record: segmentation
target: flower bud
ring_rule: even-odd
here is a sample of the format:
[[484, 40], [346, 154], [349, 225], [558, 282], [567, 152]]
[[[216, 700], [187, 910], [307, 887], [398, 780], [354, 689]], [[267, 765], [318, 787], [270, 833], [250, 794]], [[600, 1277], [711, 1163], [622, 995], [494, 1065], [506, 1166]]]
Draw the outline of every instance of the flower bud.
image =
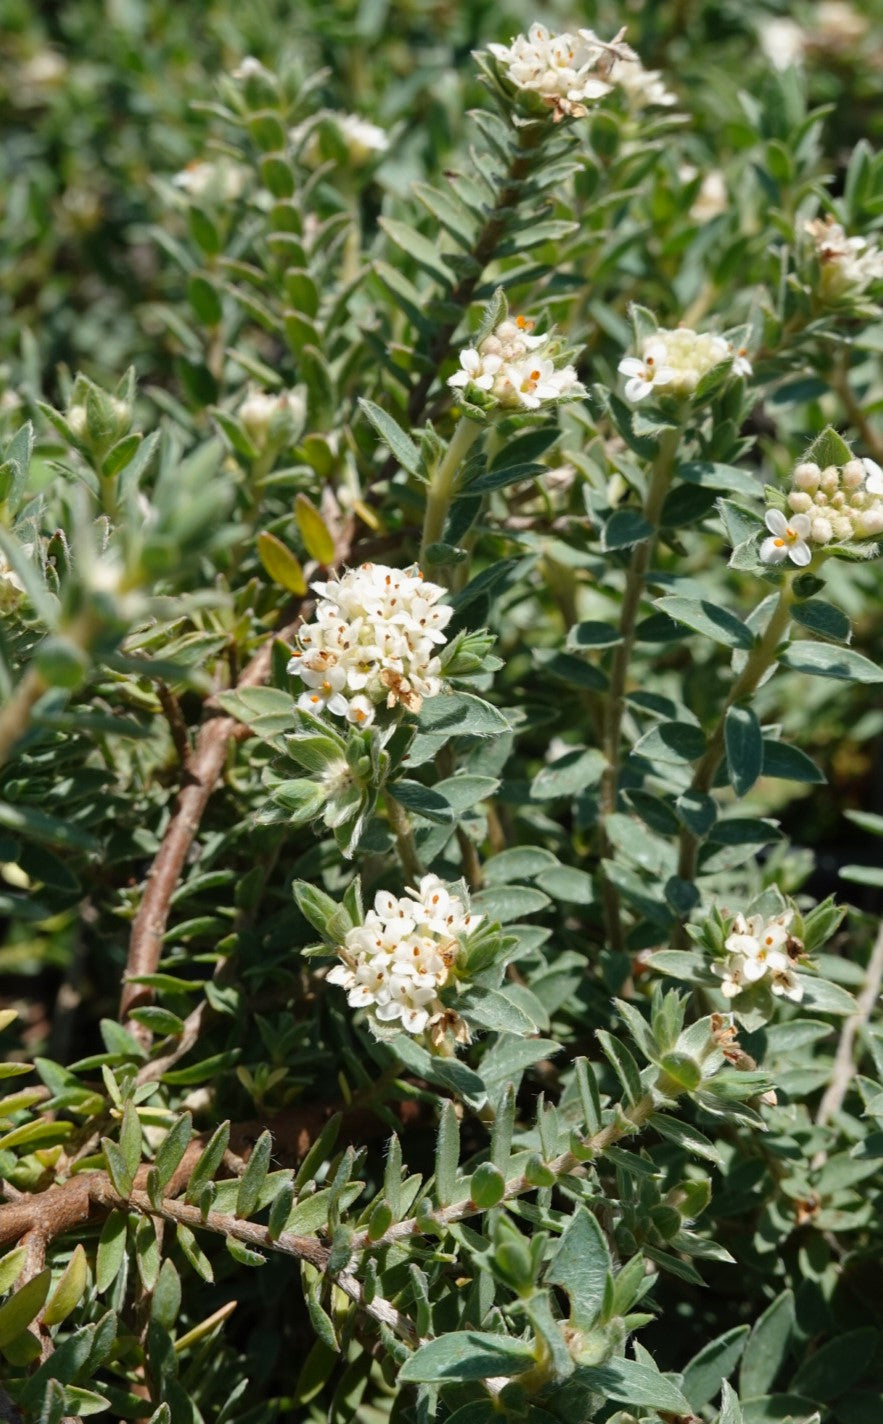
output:
[[804, 462], [795, 468], [793, 476], [793, 482], [800, 489], [813, 493], [819, 488], [820, 470], [817, 464]]
[[821, 544], [827, 544], [833, 537], [833, 531], [832, 526], [828, 519], [822, 517], [818, 517], [812, 521], [811, 530], [811, 536], [814, 541]]
[[875, 537], [883, 532], [883, 506], [876, 505], [871, 508], [858, 513], [855, 519], [854, 526], [855, 532], [866, 537]]
[[813, 503], [809, 494], [802, 491], [797, 491], [788, 495], [788, 505], [791, 510], [796, 513], [807, 513], [812, 509]]
[[841, 473], [841, 483], [846, 490], [857, 490], [864, 484], [866, 473], [863, 460], [853, 459], [843, 466]]
[[820, 489], [830, 496], [839, 489], [839, 472], [836, 466], [827, 466], [822, 472], [820, 479]]
[[843, 540], [850, 539], [854, 533], [854, 528], [853, 521], [847, 514], [840, 514], [832, 519], [831, 524], [834, 536], [837, 540]]

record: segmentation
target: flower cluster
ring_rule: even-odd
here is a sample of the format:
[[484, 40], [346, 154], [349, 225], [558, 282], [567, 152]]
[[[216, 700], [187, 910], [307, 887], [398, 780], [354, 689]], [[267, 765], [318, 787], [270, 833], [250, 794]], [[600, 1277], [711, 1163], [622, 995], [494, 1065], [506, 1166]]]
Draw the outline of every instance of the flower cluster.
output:
[[401, 570], [367, 562], [337, 578], [311, 585], [319, 597], [313, 622], [302, 627], [298, 634], [298, 648], [289, 661], [288, 671], [300, 677], [309, 690], [302, 694], [297, 704], [313, 714], [326, 709], [360, 727], [371, 725], [379, 702], [392, 709], [398, 702], [411, 712], [419, 712], [423, 699], [441, 692], [441, 665], [436, 649], [447, 641], [443, 631], [454, 610], [440, 601], [446, 590], [425, 580], [416, 566]]
[[733, 375], [750, 375], [752, 370], [744, 348], [734, 351], [732, 343], [720, 334], [698, 332], [686, 326], [673, 329], [658, 329], [643, 339], [640, 357], [627, 357], [620, 361], [618, 371], [628, 377], [624, 391], [629, 400], [637, 402], [652, 394], [682, 397], [692, 395], [703, 378], [715, 368], [729, 363]]
[[302, 428], [306, 413], [306, 401], [302, 390], [287, 390], [276, 393], [271, 393], [252, 387], [237, 411], [240, 422], [255, 445], [261, 450], [269, 443], [278, 443], [287, 440]]
[[531, 25], [528, 35], [515, 36], [510, 45], [490, 44], [488, 49], [503, 71], [506, 79], [517, 88], [535, 93], [552, 110], [555, 122], [567, 117], [583, 117], [587, 112], [587, 104], [598, 101], [611, 91], [610, 72], [618, 59], [631, 60], [636, 58], [630, 47], [622, 43], [623, 30], [609, 43], [602, 42], [592, 30], [582, 29], [575, 34], [567, 32], [555, 34], [539, 23]]
[[461, 898], [450, 892], [436, 875], [424, 875], [417, 888], [408, 888], [403, 898], [382, 890], [376, 895], [373, 909], [368, 911], [363, 924], [350, 928], [338, 950], [342, 963], [331, 968], [326, 979], [346, 989], [350, 1007], [367, 1009], [379, 1025], [399, 1026], [414, 1035], [453, 1028], [462, 1039], [466, 1027], [439, 1001], [438, 992], [448, 981], [463, 939], [477, 928], [483, 917], [471, 914]]
[[871, 459], [853, 459], [841, 466], [831, 465], [824, 468], [813, 462], [800, 463], [793, 473], [793, 487], [787, 498], [790, 517], [777, 510], [768, 510], [764, 521], [773, 536], [763, 541], [759, 554], [765, 562], [780, 563], [787, 557], [798, 566], [807, 566], [812, 556], [811, 544], [826, 545], [831, 543], [872, 538], [883, 533], [883, 470]]
[[829, 215], [826, 219], [816, 219], [805, 223], [805, 229], [812, 240], [820, 266], [821, 298], [829, 302], [859, 298], [871, 285], [883, 279], [883, 250], [863, 237], [848, 237], [842, 226]]
[[546, 403], [584, 396], [586, 392], [572, 365], [555, 366], [557, 344], [552, 334], [532, 335], [534, 322], [520, 315], [514, 318], [507, 317], [475, 347], [466, 348], [460, 352], [460, 369], [448, 379], [449, 386], [467, 388], [486, 393], [502, 407], [536, 409]]
[[670, 107], [677, 103], [677, 97], [666, 88], [661, 71], [646, 69], [637, 55], [617, 60], [613, 76], [617, 86], [623, 90], [632, 108], [638, 110], [648, 107]]
[[747, 918], [740, 914], [736, 916], [732, 931], [725, 941], [726, 959], [712, 965], [713, 971], [722, 979], [721, 990], [725, 997], [732, 998], [762, 981], [768, 983], [773, 994], [797, 1002], [803, 998], [803, 987], [793, 968], [794, 960], [800, 957], [803, 947], [788, 931], [794, 912], [789, 909], [768, 920], [758, 913]]

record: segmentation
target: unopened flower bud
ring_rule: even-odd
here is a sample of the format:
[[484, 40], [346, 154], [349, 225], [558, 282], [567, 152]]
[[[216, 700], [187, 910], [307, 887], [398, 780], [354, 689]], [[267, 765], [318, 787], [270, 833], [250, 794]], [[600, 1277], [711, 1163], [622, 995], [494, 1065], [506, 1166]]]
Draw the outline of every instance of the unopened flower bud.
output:
[[848, 490], [857, 490], [864, 484], [866, 473], [863, 460], [856, 459], [850, 461], [843, 466], [841, 474], [842, 485]]
[[814, 541], [821, 544], [825, 544], [831, 541], [833, 537], [833, 531], [831, 523], [827, 518], [822, 517], [818, 517], [812, 521], [811, 530], [811, 536]]
[[875, 537], [883, 532], [883, 506], [877, 505], [869, 509], [858, 512], [855, 518], [854, 527], [856, 533], [868, 537]]
[[854, 532], [854, 527], [852, 519], [848, 515], [840, 514], [832, 519], [831, 526], [833, 531], [834, 537], [840, 540], [850, 539]]
[[807, 513], [812, 507], [813, 502], [809, 494], [802, 491], [789, 493], [788, 500], [789, 508], [796, 513]]
[[818, 464], [806, 462], [797, 466], [794, 471], [793, 482], [799, 489], [814, 493], [818, 488], [821, 474]]
[[830, 495], [837, 491], [839, 487], [839, 472], [836, 466], [828, 466], [822, 471], [820, 479], [820, 486], [821, 490]]

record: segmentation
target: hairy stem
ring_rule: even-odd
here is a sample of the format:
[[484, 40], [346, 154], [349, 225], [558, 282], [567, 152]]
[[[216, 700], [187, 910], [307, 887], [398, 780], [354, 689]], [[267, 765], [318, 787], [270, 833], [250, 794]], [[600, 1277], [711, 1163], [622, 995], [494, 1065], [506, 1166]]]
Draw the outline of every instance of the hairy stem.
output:
[[[672, 479], [681, 433], [679, 428], [664, 431], [653, 464], [643, 509], [644, 516], [655, 530], [651, 536], [634, 546], [628, 567], [618, 629], [620, 640], [614, 651], [603, 728], [603, 748], [606, 764], [600, 786], [600, 811], [603, 823], [617, 808], [621, 763], [621, 741], [629, 665], [634, 645], [637, 620], [655, 550], [662, 507]], [[618, 952], [624, 952], [624, 941], [619, 894], [604, 876], [602, 884], [605, 922], [609, 946]], [[608, 850], [606, 833], [602, 832], [602, 854]]]
[[[777, 649], [788, 627], [793, 596], [793, 574], [786, 574], [777, 600], [763, 634], [748, 657], [741, 672], [733, 684], [702, 758], [698, 761], [689, 790], [705, 794], [709, 792], [725, 752], [725, 728], [727, 711], [754, 692], [763, 676], [775, 660]], [[680, 833], [678, 876], [691, 882], [695, 877], [700, 840], [687, 826]]]
[[385, 797], [387, 818], [394, 835], [397, 851], [403, 870], [416, 884], [423, 875], [424, 871], [416, 848], [409, 818], [404, 808], [387, 792]]
[[847, 349], [843, 357], [836, 360], [829, 373], [829, 383], [838, 396], [848, 419], [860, 435], [870, 455], [878, 461], [883, 461], [883, 438], [874, 429], [859, 400], [853, 391], [849, 379], [849, 350]]
[[458, 476], [462, 465], [471, 448], [481, 434], [483, 427], [475, 421], [462, 417], [456, 427], [446, 451], [433, 472], [427, 493], [424, 520], [418, 561], [424, 564], [427, 549], [442, 538], [448, 511], [456, 490]]

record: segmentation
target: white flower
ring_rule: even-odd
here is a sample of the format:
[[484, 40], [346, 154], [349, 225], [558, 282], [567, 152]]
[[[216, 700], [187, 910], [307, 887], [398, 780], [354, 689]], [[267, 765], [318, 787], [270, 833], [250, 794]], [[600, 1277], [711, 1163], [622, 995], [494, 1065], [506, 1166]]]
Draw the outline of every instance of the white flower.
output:
[[292, 427], [300, 427], [306, 415], [306, 401], [301, 391], [287, 390], [273, 394], [252, 387], [236, 413], [246, 431], [256, 446], [263, 447], [271, 436], [280, 435], [285, 436], [292, 433]]
[[460, 353], [461, 370], [453, 374], [448, 381], [449, 387], [465, 387], [471, 384], [482, 390], [489, 391], [493, 388], [495, 378], [503, 364], [502, 356], [491, 354], [484, 355], [475, 348], [465, 348]]
[[750, 374], [751, 368], [743, 348], [734, 354], [731, 343], [718, 334], [697, 332], [687, 327], [659, 329], [644, 339], [640, 358], [624, 357], [618, 365], [619, 372], [628, 377], [625, 389], [626, 398], [636, 403], [653, 392], [660, 395], [688, 396], [694, 392], [704, 376], [717, 366], [730, 362], [733, 374]]
[[467, 905], [434, 875], [425, 875], [416, 888], [409, 888], [403, 898], [379, 891], [362, 924], [349, 929], [338, 951], [341, 961], [328, 972], [326, 981], [344, 987], [352, 1008], [367, 1008], [376, 1025], [398, 1025], [413, 1035], [422, 1035], [430, 1026], [451, 1015], [451, 1027], [457, 1027], [457, 1017], [443, 1007], [437, 992], [448, 982], [463, 939], [477, 928], [483, 917], [470, 914]]
[[830, 214], [825, 220], [817, 219], [804, 223], [805, 230], [813, 241], [820, 266], [820, 294], [823, 299], [837, 301], [847, 298], [857, 299], [873, 284], [883, 279], [883, 251], [875, 244], [860, 236], [848, 237], [840, 224]]
[[454, 388], [474, 387], [492, 396], [500, 405], [518, 408], [536, 409], [544, 404], [584, 396], [586, 392], [572, 365], [557, 366], [555, 360], [558, 344], [552, 334], [533, 334], [533, 322], [521, 315], [514, 318], [507, 317], [476, 347], [468, 347], [460, 352], [460, 370], [448, 378], [448, 385]]
[[539, 23], [531, 25], [528, 35], [516, 36], [509, 45], [491, 44], [487, 47], [509, 82], [517, 88], [535, 93], [551, 108], [555, 119], [585, 116], [586, 105], [604, 97], [613, 88], [608, 78], [616, 59], [634, 59], [633, 51], [622, 43], [622, 32], [609, 44], [602, 41], [591, 30], [583, 29], [574, 35], [568, 32], [555, 34]]
[[195, 160], [173, 176], [171, 180], [172, 184], [192, 198], [198, 200], [210, 199], [218, 203], [235, 201], [244, 191], [247, 174], [246, 166], [224, 159], [215, 161]]
[[[713, 169], [703, 176], [699, 191], [690, 208], [689, 214], [696, 222], [705, 223], [727, 211], [729, 204], [729, 196], [724, 176], [720, 170]], [[695, 175], [695, 170], [686, 177], [681, 173], [682, 181], [689, 182]]]
[[668, 107], [677, 104], [677, 97], [666, 89], [661, 71], [645, 69], [639, 57], [617, 59], [613, 72], [613, 78], [616, 84], [624, 90], [632, 106], [636, 109], [654, 106]]
[[760, 24], [758, 33], [761, 47], [764, 54], [777, 69], [785, 69], [800, 62], [803, 58], [806, 44], [806, 37], [803, 28], [793, 20], [783, 17], [767, 19]]
[[255, 56], [246, 56], [232, 72], [232, 78], [241, 81], [260, 77], [272, 80], [272, 75]]
[[866, 492], [877, 497], [883, 498], [883, 468], [870, 458], [866, 458], [861, 460], [866, 472], [866, 477], [864, 484]]
[[346, 145], [350, 159], [357, 165], [365, 164], [373, 155], [385, 152], [389, 146], [389, 139], [385, 129], [355, 114], [335, 114], [334, 120]]
[[424, 699], [439, 694], [442, 684], [438, 647], [446, 642], [445, 628], [454, 610], [441, 601], [446, 590], [425, 580], [416, 566], [403, 570], [367, 563], [338, 577], [311, 585], [319, 596], [314, 621], [298, 630], [298, 647], [289, 661], [288, 672], [299, 676], [308, 689], [298, 698], [298, 706], [315, 714], [326, 710], [362, 728], [370, 726], [382, 701], [390, 709], [399, 704], [417, 713]]
[[772, 536], [764, 540], [760, 549], [760, 556], [765, 562], [778, 563], [788, 558], [796, 565], [804, 567], [810, 563], [812, 554], [806, 541], [811, 532], [811, 520], [806, 514], [794, 514], [789, 522], [780, 510], [770, 508], [765, 515], [765, 523]]
[[747, 918], [740, 914], [736, 916], [732, 931], [725, 941], [726, 958], [711, 965], [712, 971], [722, 979], [721, 991], [727, 998], [733, 998], [754, 984], [767, 980], [773, 993], [798, 1001], [803, 997], [803, 987], [794, 971], [789, 951], [795, 944], [789, 930], [794, 911], [788, 910], [768, 920], [758, 914]]

